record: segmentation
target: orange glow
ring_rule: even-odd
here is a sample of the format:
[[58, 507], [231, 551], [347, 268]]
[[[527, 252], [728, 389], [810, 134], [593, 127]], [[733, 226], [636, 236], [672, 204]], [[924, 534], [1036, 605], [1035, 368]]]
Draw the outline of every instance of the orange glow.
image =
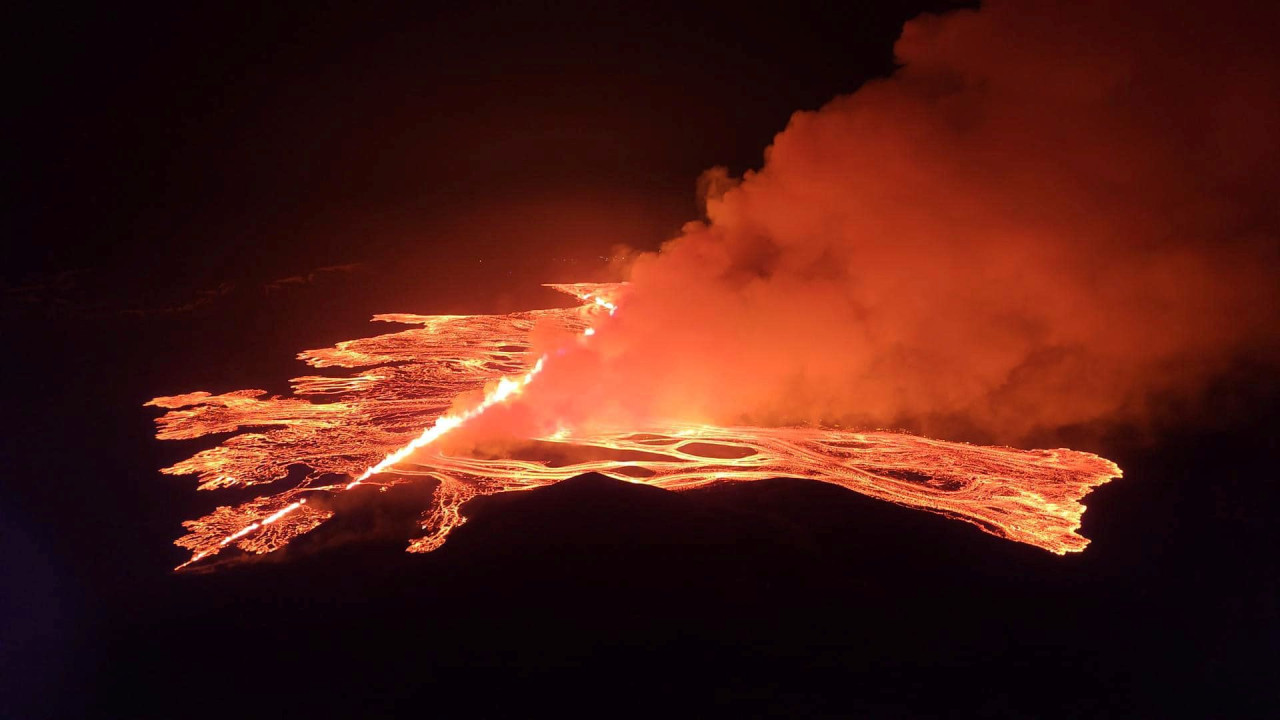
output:
[[[622, 285], [581, 284], [550, 286], [579, 298], [582, 306], [493, 316], [378, 315], [374, 319], [419, 327], [302, 353], [298, 357], [314, 367], [368, 368], [347, 377], [304, 376], [292, 380], [295, 397], [266, 397], [265, 391], [249, 390], [213, 395], [203, 392], [156, 398], [146, 404], [169, 410], [157, 422], [160, 439], [190, 439], [217, 433], [239, 433], [162, 472], [197, 475], [203, 490], [253, 486], [285, 479], [293, 467], [307, 472], [292, 488], [235, 506], [221, 506], [205, 517], [183, 523], [190, 533], [175, 542], [193, 553], [180, 568], [210, 557], [231, 545], [251, 553], [269, 553], [325, 522], [334, 512], [306, 504], [308, 493], [337, 494], [366, 484], [382, 486], [433, 479], [439, 482], [433, 505], [422, 517], [423, 536], [409, 543], [410, 552], [438, 549], [452, 529], [465, 522], [459, 508], [475, 496], [543, 487], [589, 471], [678, 492], [717, 483], [791, 477], [835, 484], [872, 497], [970, 522], [990, 534], [1060, 553], [1082, 550], [1089, 542], [1078, 534], [1085, 494], [1121, 473], [1117, 465], [1096, 455], [1064, 449], [1027, 451], [940, 441], [902, 433], [862, 432], [800, 427], [726, 427], [681, 423], [610, 430], [565, 428], [523, 441], [528, 448], [543, 442], [591, 458], [554, 466], [546, 459], [485, 458], [441, 447], [436, 440], [520, 395], [555, 358], [553, 352], [534, 353], [530, 334], [538, 324], [574, 334], [582, 343], [605, 331], [608, 318], [616, 314]], [[460, 396], [482, 388], [478, 401], [460, 402]], [[627, 459], [598, 459], [601, 453]]]

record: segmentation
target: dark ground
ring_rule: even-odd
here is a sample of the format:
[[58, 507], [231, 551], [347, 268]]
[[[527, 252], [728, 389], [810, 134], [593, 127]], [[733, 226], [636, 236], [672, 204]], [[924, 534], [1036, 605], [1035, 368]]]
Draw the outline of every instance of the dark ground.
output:
[[[1085, 447], [1117, 461], [1126, 475], [1090, 495], [1082, 533], [1093, 541], [1084, 553], [1062, 558], [985, 535], [969, 525], [873, 501], [830, 486], [782, 480], [677, 495], [593, 477], [468, 505], [469, 521], [431, 556], [402, 553], [423, 489], [397, 489], [366, 514], [331, 523], [277, 557], [208, 574], [177, 573], [179, 523], [223, 501], [157, 471], [203, 445], [155, 441], [147, 399], [162, 393], [259, 387], [278, 392], [303, 369], [294, 353], [369, 333], [372, 312], [504, 312], [554, 301], [536, 282], [591, 279], [613, 240], [653, 243], [696, 214], [690, 184], [699, 171], [718, 162], [748, 168], [789, 115], [887, 70], [894, 29], [918, 7], [845, 4], [755, 15], [685, 8], [643, 31], [606, 13], [576, 25], [530, 11], [359, 22], [341, 8], [306, 15], [204, 11], [197, 18], [145, 9], [33, 13], [8, 26], [9, 69], [30, 82], [24, 113], [8, 120], [18, 182], [4, 229], [15, 247], [4, 270], [0, 533], [0, 717], [303, 717], [607, 715], [740, 716], [1274, 716], [1277, 704], [1277, 569], [1274, 546], [1277, 383], [1269, 372], [1240, 372], [1147, 439], [1120, 431]], [[363, 542], [333, 542], [346, 531], [363, 533]]]

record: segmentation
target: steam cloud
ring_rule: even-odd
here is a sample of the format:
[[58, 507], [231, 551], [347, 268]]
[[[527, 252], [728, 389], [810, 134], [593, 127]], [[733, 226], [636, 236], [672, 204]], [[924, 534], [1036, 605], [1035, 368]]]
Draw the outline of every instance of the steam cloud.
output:
[[547, 336], [544, 349], [570, 344], [519, 402], [480, 423], [633, 423], [639, 418], [738, 423], [838, 422], [1016, 443], [1030, 433], [1095, 421], [1142, 420], [1151, 397], [1197, 391], [1241, 358], [1275, 361], [1278, 295], [1280, 64], [1274, 44], [1275, 10], [1230, 9], [1222, 4], [1063, 2], [988, 2], [979, 10], [922, 16], [906, 24], [895, 50], [901, 69], [813, 112], [797, 112], [765, 153], [763, 168], [737, 179], [715, 168], [701, 178], [707, 220], [690, 223], [657, 253], [636, 255], [626, 269], [631, 285], [621, 310], [589, 343]]

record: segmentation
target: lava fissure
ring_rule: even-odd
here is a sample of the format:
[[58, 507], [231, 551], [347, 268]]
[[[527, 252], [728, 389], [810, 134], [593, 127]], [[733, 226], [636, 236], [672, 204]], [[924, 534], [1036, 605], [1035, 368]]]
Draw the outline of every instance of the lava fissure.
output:
[[[451, 530], [466, 521], [459, 509], [475, 496], [543, 487], [589, 472], [676, 491], [720, 483], [790, 477], [831, 483], [872, 497], [970, 522], [988, 533], [1058, 553], [1082, 550], [1089, 542], [1077, 533], [1085, 506], [1080, 502], [1093, 488], [1122, 473], [1114, 463], [1093, 454], [1068, 450], [1023, 450], [940, 441], [897, 432], [859, 432], [801, 427], [776, 428], [675, 423], [615, 432], [560, 430], [550, 436], [527, 439], [526, 446], [565, 447], [567, 452], [529, 460], [445, 452], [435, 440], [521, 393], [543, 371], [548, 355], [534, 356], [530, 335], [538, 323], [549, 323], [588, 342], [603, 320], [617, 311], [618, 284], [551, 285], [582, 300], [579, 307], [487, 316], [380, 314], [374, 320], [420, 326], [298, 354], [315, 368], [363, 368], [348, 377], [304, 376], [291, 380], [295, 397], [270, 396], [258, 389], [213, 395], [204, 391], [156, 398], [146, 404], [168, 410], [156, 421], [159, 439], [192, 439], [219, 433], [239, 433], [162, 471], [173, 475], [197, 475], [201, 491], [253, 486], [282, 480], [296, 464], [311, 470], [295, 487], [234, 506], [220, 506], [207, 516], [183, 523], [189, 533], [175, 542], [193, 553], [180, 569], [233, 546], [249, 553], [269, 553], [325, 522], [334, 512], [307, 504], [306, 493], [339, 493], [367, 483], [384, 487], [432, 478], [440, 482], [420, 524], [424, 535], [409, 542], [409, 551], [426, 552], [441, 547]], [[482, 389], [481, 399], [452, 412], [459, 395]], [[346, 480], [323, 486], [323, 477]]]

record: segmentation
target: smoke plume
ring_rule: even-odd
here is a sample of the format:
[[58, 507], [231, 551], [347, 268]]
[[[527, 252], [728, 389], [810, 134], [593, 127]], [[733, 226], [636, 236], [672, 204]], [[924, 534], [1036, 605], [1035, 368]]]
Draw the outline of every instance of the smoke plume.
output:
[[635, 424], [638, 419], [770, 424], [813, 422], [890, 427], [1016, 443], [1030, 433], [1100, 421], [1143, 421], [1152, 398], [1195, 393], [1241, 358], [1272, 362], [1276, 356], [1280, 164], [1280, 64], [1274, 42], [1275, 10], [1231, 9], [1223, 4], [989, 1], [980, 10], [921, 16], [907, 23], [895, 48], [899, 70], [815, 111], [796, 112], [765, 153], [763, 166], [738, 178], [713, 168], [699, 182], [707, 213], [655, 253], [635, 255], [624, 271], [630, 284], [619, 311], [589, 342], [547, 335], [540, 340], [545, 349], [566, 348], [518, 403], [485, 422]]

